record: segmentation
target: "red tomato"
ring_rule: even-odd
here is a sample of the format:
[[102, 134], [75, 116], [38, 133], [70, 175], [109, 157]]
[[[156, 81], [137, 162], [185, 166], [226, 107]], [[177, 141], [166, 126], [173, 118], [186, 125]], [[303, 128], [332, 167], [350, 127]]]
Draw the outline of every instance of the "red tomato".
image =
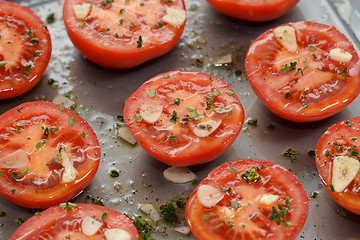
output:
[[238, 98], [230, 86], [220, 79], [205, 73], [180, 71], [172, 71], [154, 77], [146, 82], [133, 94], [126, 100], [124, 111], [124, 118], [127, 126], [138, 143], [151, 155], [158, 160], [167, 164], [177, 166], [185, 166], [199, 164], [211, 161], [224, 153], [235, 140], [239, 133], [244, 121], [244, 110]]
[[[116, 239], [114, 238], [110, 238], [109, 234], [115, 234], [122, 239], [136, 240], [139, 239], [138, 232], [130, 219], [121, 213], [112, 209], [98, 205], [84, 204], [63, 203], [58, 206], [52, 207], [32, 217], [19, 227], [11, 237], [10, 240], [29, 239], [80, 239], [84, 240], [91, 239]], [[87, 223], [93, 221], [97, 227], [93, 229], [89, 228]]]
[[240, 19], [250, 21], [258, 22], [263, 21], [267, 21], [275, 19], [284, 15], [288, 12], [297, 4], [299, 0], [266, 0], [268, 1], [260, 0], [207, 0], [214, 8], [226, 15]]
[[[215, 240], [231, 239], [248, 240], [254, 239], [258, 240], [262, 239], [271, 240], [290, 240], [295, 238], [303, 226], [307, 217], [308, 209], [308, 199], [307, 194], [299, 181], [293, 174], [282, 167], [274, 163], [256, 159], [247, 159], [225, 163], [213, 170], [208, 175], [193, 192], [188, 201], [186, 207], [186, 220], [193, 234], [200, 240], [210, 239]], [[211, 204], [207, 205], [208, 200], [218, 199]], [[209, 191], [208, 188], [216, 189], [216, 191]]]
[[[277, 115], [288, 120], [296, 122], [308, 122], [320, 120], [336, 114], [352, 102], [358, 95], [360, 91], [360, 60], [353, 46], [345, 36], [334, 27], [312, 22], [297, 22], [287, 24], [268, 30], [257, 38], [248, 49], [245, 66], [249, 82], [255, 93], [269, 109]], [[281, 42], [286, 39], [294, 39], [292, 47], [296, 47], [295, 51], [291, 48], [286, 47]], [[352, 58], [348, 62], [340, 61], [338, 57], [345, 55]], [[343, 55], [336, 55], [335, 50], [341, 50]], [[276, 30], [285, 36], [276, 35]], [[291, 32], [295, 34], [291, 37]]]
[[52, 49], [50, 35], [46, 26], [38, 16], [30, 9], [13, 2], [5, 1], [0, 1], [0, 23], [1, 27], [0, 36], [0, 100], [14, 97], [22, 94], [28, 91], [36, 85], [40, 80], [45, 71], [50, 59]]
[[95, 133], [86, 121], [70, 110], [56, 104], [38, 101], [22, 104], [0, 115], [0, 194], [9, 200], [21, 206], [32, 208], [46, 208], [71, 199], [84, 189], [92, 180], [97, 171], [100, 160], [100, 147]]
[[[330, 127], [319, 140], [316, 149], [316, 165], [322, 181], [326, 189], [332, 198], [343, 207], [356, 214], [360, 215], [360, 173], [359, 166], [356, 167], [357, 161], [360, 161], [360, 157], [359, 153], [360, 149], [360, 117], [356, 117], [351, 119], [338, 123]], [[351, 157], [356, 164], [349, 165], [338, 161], [335, 165], [334, 163], [337, 156], [344, 156]], [[335, 171], [339, 171], [342, 179], [348, 179], [348, 185], [343, 185], [344, 189], [338, 189], [336, 185], [340, 184], [334, 174]], [[355, 171], [354, 176], [348, 176], [352, 174], [350, 170]], [[339, 163], [341, 163], [342, 167], [338, 168]]]
[[[74, 8], [88, 2], [87, 0], [65, 0], [63, 8], [64, 23], [68, 34], [71, 40], [78, 50], [90, 60], [97, 64], [108, 67], [115, 68], [130, 68], [163, 55], [172, 49], [180, 38], [185, 26], [186, 16], [186, 10], [183, 0], [178, 0], [168, 1], [158, 0], [142, 1], [138, 0], [124, 1], [110, 1], [96, 0], [91, 2], [90, 11], [85, 13], [85, 19], [76, 17]], [[173, 18], [177, 18], [178, 22], [173, 22]], [[175, 15], [170, 15], [174, 10], [175, 9]], [[176, 15], [178, 13], [182, 16]]]

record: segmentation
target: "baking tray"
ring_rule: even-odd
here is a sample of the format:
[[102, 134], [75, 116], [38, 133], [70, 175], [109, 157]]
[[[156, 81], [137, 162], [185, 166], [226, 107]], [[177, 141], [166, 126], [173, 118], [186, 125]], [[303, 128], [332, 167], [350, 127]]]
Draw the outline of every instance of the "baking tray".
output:
[[[308, 193], [310, 202], [307, 221], [297, 239], [355, 240], [360, 239], [360, 217], [348, 212], [334, 202], [323, 187], [317, 172], [314, 159], [308, 156], [307, 152], [314, 149], [319, 138], [329, 126], [346, 119], [360, 115], [360, 98], [358, 98], [342, 112], [328, 119], [312, 123], [294, 123], [278, 118], [265, 107], [252, 91], [245, 76], [244, 63], [247, 48], [254, 39], [268, 29], [287, 22], [305, 20], [334, 25], [349, 38], [358, 50], [360, 45], [355, 33], [359, 30], [351, 20], [354, 16], [341, 18], [336, 9], [341, 7], [341, 2], [332, 3], [326, 0], [301, 0], [297, 6], [286, 15], [274, 21], [263, 23], [251, 23], [227, 17], [217, 12], [203, 0], [187, 0], [188, 18], [184, 33], [180, 41], [174, 49], [166, 55], [129, 70], [118, 70], [102, 68], [88, 61], [74, 48], [65, 31], [62, 19], [62, 1], [58, 0], [48, 1], [30, 0], [26, 1], [16, 1], [33, 9], [45, 21], [50, 12], [55, 14], [55, 22], [48, 25], [53, 43], [53, 50], [50, 64], [40, 83], [28, 93], [13, 99], [0, 101], [0, 114], [24, 102], [42, 99], [50, 101], [58, 94], [68, 94], [77, 104], [76, 111], [89, 122], [97, 134], [102, 148], [102, 156], [99, 170], [92, 183], [72, 202], [87, 202], [86, 198], [89, 194], [95, 199], [101, 198], [105, 206], [110, 207], [124, 213], [144, 216], [138, 208], [140, 204], [151, 203], [157, 208], [175, 196], [189, 196], [195, 186], [191, 184], [174, 184], [165, 180], [161, 173], [168, 167], [152, 158], [138, 145], [133, 146], [116, 137], [114, 125], [121, 124], [115, 117], [121, 115], [126, 98], [148, 79], [160, 73], [172, 70], [192, 70], [210, 73], [224, 80], [235, 90], [245, 109], [246, 118], [258, 118], [258, 127], [245, 124], [238, 138], [226, 153], [211, 163], [190, 167], [200, 180], [221, 163], [244, 158], [259, 158], [275, 162], [292, 171], [302, 183]], [[0, 211], [6, 211], [7, 217], [0, 217], [0, 239], [8, 239], [17, 228], [16, 218], [28, 219], [37, 211], [20, 207], [0, 197]], [[178, 224], [174, 225], [161, 221], [157, 224], [153, 224], [154, 230], [152, 235], [153, 239], [196, 239], [191, 235], [182, 235], [173, 231], [173, 227], [186, 224], [183, 218]], [[232, 66], [214, 67], [212, 63], [217, 59], [235, 52], [239, 54]], [[282, 153], [289, 148], [295, 149], [301, 152], [294, 163], [283, 157]], [[120, 177], [112, 178], [108, 171], [112, 169], [119, 169]], [[350, 1], [353, 5], [352, 11], [359, 9], [359, 1]], [[195, 63], [196, 58], [203, 58], [203, 65], [198, 67]], [[270, 123], [277, 127], [272, 132], [265, 127]], [[56, 79], [56, 84], [48, 85], [48, 79]], [[236, 69], [244, 73], [239, 76], [235, 74]], [[315, 192], [319, 193], [316, 198], [309, 197]]]

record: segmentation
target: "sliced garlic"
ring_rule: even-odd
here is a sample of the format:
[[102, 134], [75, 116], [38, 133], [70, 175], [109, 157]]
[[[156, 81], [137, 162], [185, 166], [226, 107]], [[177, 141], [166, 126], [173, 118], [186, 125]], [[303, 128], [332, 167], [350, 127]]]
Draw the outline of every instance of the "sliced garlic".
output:
[[235, 214], [234, 213], [232, 210], [225, 206], [221, 209], [221, 213], [225, 216], [227, 217], [225, 218], [230, 218], [234, 217]]
[[224, 195], [224, 191], [223, 193], [219, 188], [215, 188], [211, 186], [207, 185], [201, 185], [198, 189], [197, 193], [197, 197], [201, 205], [207, 208], [209, 208], [213, 207], [219, 202], [223, 199]]
[[189, 227], [187, 226], [176, 226], [178, 227], [174, 227], [174, 231], [178, 232], [179, 233], [186, 235], [190, 234], [190, 232], [191, 232]]
[[190, 126], [195, 135], [199, 137], [206, 137], [208, 136], [216, 130], [218, 129], [222, 122], [222, 120], [214, 120], [210, 119], [210, 120], [196, 124]]
[[163, 107], [158, 105], [142, 105], [139, 111], [141, 116], [143, 120], [149, 123], [155, 123], [160, 117], [162, 113], [163, 109]]
[[350, 61], [352, 58], [352, 54], [342, 49], [338, 48], [333, 48], [335, 49], [331, 49], [329, 55], [331, 59], [340, 62], [350, 62]]
[[131, 236], [127, 231], [120, 229], [109, 229], [104, 232], [105, 238], [107, 240], [131, 240]]
[[132, 134], [131, 133], [126, 126], [123, 126], [119, 128], [116, 132], [117, 135], [124, 140], [133, 145], [137, 142], [136, 141]]
[[139, 209], [146, 214], [149, 215], [149, 216], [154, 222], [158, 222], [161, 218], [161, 216], [160, 215], [152, 204], [144, 204], [140, 206]]
[[260, 203], [268, 205], [271, 205], [275, 203], [280, 197], [279, 195], [267, 194], [263, 194], [265, 195], [262, 195], [260, 199]]
[[295, 30], [293, 27], [289, 26], [280, 26], [273, 30], [274, 33], [277, 39], [284, 48], [291, 52], [295, 52], [297, 49], [297, 43]]
[[163, 17], [163, 21], [169, 24], [177, 27], [183, 25], [186, 19], [186, 11], [184, 10], [172, 7], [168, 7], [166, 11], [166, 15]]
[[196, 176], [189, 168], [185, 167], [179, 167], [173, 166], [164, 170], [163, 174], [166, 179], [174, 183], [176, 183], [180, 184], [189, 182], [194, 180], [195, 178], [196, 180]]
[[102, 222], [100, 222], [93, 218], [89, 216], [86, 216], [82, 219], [81, 224], [81, 228], [83, 233], [87, 236], [91, 236], [95, 234], [101, 228], [102, 224]]
[[338, 156], [333, 159], [332, 177], [332, 184], [334, 188], [335, 192], [341, 192], [351, 183], [358, 172], [360, 168], [360, 162], [356, 159], [346, 156]]
[[232, 57], [232, 55], [230, 54], [223, 56], [217, 59], [213, 62], [213, 65], [217, 66], [227, 64], [231, 64], [233, 60]]
[[76, 18], [80, 20], [84, 20], [88, 15], [90, 11], [91, 7], [91, 3], [82, 3], [84, 4], [79, 5], [81, 4], [74, 5], [73, 8], [75, 15]]
[[58, 104], [63, 104], [65, 108], [69, 108], [75, 105], [75, 102], [72, 100], [63, 95], [57, 95], [52, 101], [53, 103]]
[[64, 168], [63, 174], [62, 177], [62, 182], [64, 183], [68, 183], [74, 181], [76, 178], [77, 172], [70, 159], [68, 155], [64, 149], [62, 147], [60, 150], [60, 153], [62, 161], [62, 165]]
[[29, 164], [29, 158], [27, 154], [24, 150], [20, 149], [18, 150], [5, 156], [1, 158], [0, 159], [0, 167], [2, 168], [6, 168], [19, 169], [26, 168]]

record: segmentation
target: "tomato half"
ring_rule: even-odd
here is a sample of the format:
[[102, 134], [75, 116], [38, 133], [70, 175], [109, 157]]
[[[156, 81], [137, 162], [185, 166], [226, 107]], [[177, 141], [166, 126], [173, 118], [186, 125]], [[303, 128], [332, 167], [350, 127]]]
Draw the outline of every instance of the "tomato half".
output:
[[[113, 1], [95, 0], [90, 3], [86, 0], [65, 0], [63, 8], [63, 14], [66, 30], [72, 42], [78, 50], [90, 60], [97, 64], [108, 67], [115, 68], [130, 68], [163, 55], [172, 49], [180, 38], [184, 29], [186, 18], [186, 10], [183, 0], [178, 0], [168, 1], [158, 0], [142, 1], [138, 0], [124, 1]], [[87, 3], [89, 8], [84, 10], [84, 13], [79, 17], [75, 9], [77, 8], [84, 9]]]
[[252, 43], [248, 50], [245, 64], [247, 77], [251, 86], [256, 94], [269, 109], [277, 115], [288, 120], [296, 122], [308, 122], [320, 120], [333, 115], [342, 110], [356, 98], [360, 91], [360, 60], [351, 42], [334, 27], [312, 22], [294, 22], [271, 29], [262, 34]]
[[[52, 207], [32, 217], [19, 227], [11, 237], [10, 240], [29, 239], [80, 239], [84, 240], [91, 239], [106, 239], [104, 240], [118, 239], [135, 240], [139, 239], [138, 233], [136, 228], [130, 219], [121, 213], [112, 209], [98, 205], [84, 204], [63, 203], [59, 206]], [[114, 238], [115, 235], [119, 238]]]
[[222, 13], [227, 15], [233, 17], [244, 20], [257, 22], [273, 20], [284, 15], [288, 12], [297, 4], [299, 0], [244, 0], [207, 0], [213, 7]]
[[[343, 121], [332, 126], [325, 132], [318, 142], [316, 149], [316, 165], [323, 184], [330, 195], [336, 202], [353, 213], [360, 215], [360, 157], [359, 153], [360, 149], [360, 117], [356, 117], [351, 119]], [[340, 156], [350, 157], [345, 159], [346, 162], [341, 161]], [[339, 184], [342, 185], [341, 189], [338, 188]], [[335, 173], [337, 170], [340, 176]]]
[[0, 115], [0, 194], [12, 202], [25, 207], [34, 208], [46, 208], [71, 199], [84, 189], [91, 181], [96, 173], [100, 162], [100, 145], [94, 132], [86, 121], [70, 110], [56, 104], [41, 101], [22, 104]]
[[124, 119], [127, 126], [138, 143], [151, 155], [158, 160], [167, 164], [177, 166], [185, 166], [199, 164], [211, 161], [224, 153], [235, 140], [239, 133], [244, 121], [244, 110], [238, 98], [230, 86], [220, 79], [205, 73], [180, 71], [172, 71], [155, 76], [146, 82], [125, 101]]
[[271, 240], [290, 240], [295, 238], [302, 228], [306, 220], [308, 211], [308, 199], [307, 194], [299, 181], [293, 174], [282, 167], [274, 163], [262, 160], [254, 159], [248, 159], [225, 163], [211, 171], [208, 175], [193, 192], [188, 201], [186, 207], [186, 220], [193, 234], [200, 240], [210, 239], [215, 240], [231, 239], [248, 240], [254, 239], [258, 240], [262, 239]]
[[28, 91], [38, 83], [46, 69], [50, 59], [52, 48], [49, 31], [43, 21], [30, 9], [13, 2], [5, 1], [0, 1], [0, 89], [0, 99], [8, 99], [22, 94]]

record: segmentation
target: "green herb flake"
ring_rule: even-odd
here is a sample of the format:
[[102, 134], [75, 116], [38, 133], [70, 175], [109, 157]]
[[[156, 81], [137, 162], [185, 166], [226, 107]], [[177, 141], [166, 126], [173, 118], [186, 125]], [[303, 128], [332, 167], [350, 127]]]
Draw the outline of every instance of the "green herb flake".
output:
[[114, 178], [121, 176], [120, 175], [119, 171], [117, 169], [113, 169], [109, 171], [110, 176]]
[[168, 79], [171, 77], [168, 75], [164, 75], [163, 78]]
[[347, 127], [352, 127], [352, 124], [347, 120], [346, 119], [345, 124]]
[[329, 187], [329, 189], [331, 192], [335, 192], [334, 186], [331, 184]]
[[309, 49], [315, 51], [316, 49], [317, 48], [313, 46], [309, 46]]
[[176, 136], [172, 135], [171, 135], [167, 138], [172, 141], [176, 140]]
[[313, 150], [309, 150], [308, 152], [308, 156], [314, 158], [315, 156], [315, 151]]
[[235, 73], [236, 76], [241, 76], [242, 75], [242, 71], [240, 70], [236, 70]]
[[161, 28], [164, 26], [163, 23], [159, 22], [158, 21], [157, 25], [160, 29]]
[[343, 217], [346, 217], [347, 216], [347, 212], [344, 210], [336, 210], [339, 215]]
[[177, 222], [178, 218], [175, 207], [173, 204], [174, 203], [167, 203], [165, 204], [160, 206], [160, 211], [161, 215], [163, 215], [165, 220], [173, 223]]
[[4, 67], [7, 63], [6, 61], [2, 61], [1, 63], [0, 61], [0, 67]]
[[297, 161], [296, 160], [296, 156], [301, 154], [300, 153], [300, 152], [296, 150], [294, 150], [290, 148], [289, 149], [285, 151], [282, 155], [288, 158], [293, 162]]
[[175, 100], [173, 101], [175, 105], [179, 105], [181, 100], [179, 99], [181, 98], [175, 98], [177, 99], [173, 99]]
[[40, 216], [42, 214], [40, 213], [42, 212], [39, 211], [35, 212], [35, 214], [36, 216]]
[[76, 121], [77, 120], [73, 117], [72, 116], [69, 120], [69, 126], [71, 126], [71, 127], [75, 125]]
[[69, 202], [67, 203], [60, 203], [59, 206], [64, 209], [65, 213], [66, 212], [77, 207], [78, 206], [74, 203]]
[[55, 22], [55, 14], [53, 13], [51, 13], [46, 17], [46, 21], [49, 25], [50, 24], [54, 22]]
[[128, 216], [133, 223], [137, 230], [139, 235], [139, 239], [144, 240], [152, 240], [151, 235], [153, 230], [155, 230], [150, 223], [150, 222], [144, 219], [140, 216], [136, 216], [130, 217]]
[[107, 211], [102, 214], [102, 219], [106, 219], [106, 217], [107, 217], [109, 212]]
[[273, 124], [267, 124], [266, 128], [267, 126], [267, 129], [272, 130], [273, 130], [277, 127]]
[[259, 175], [260, 169], [257, 167], [252, 167], [251, 169], [246, 171], [246, 172], [241, 175], [241, 178], [245, 179], [247, 183], [249, 183], [253, 181], [256, 182], [260, 180], [260, 173]]
[[6, 27], [11, 28], [12, 28], [12, 25], [10, 23], [6, 22], [5, 23]]
[[19, 225], [17, 226], [21, 226], [25, 221], [23, 218], [19, 217], [15, 219], [15, 222]]
[[231, 173], [236, 173], [237, 171], [237, 169], [233, 167], [230, 167], [229, 170]]
[[257, 126], [258, 122], [259, 121], [255, 118], [252, 118], [248, 120], [247, 123], [248, 124], [252, 126]]
[[149, 89], [147, 93], [148, 96], [150, 97], [154, 97], [155, 95], [155, 91], [151, 89]]
[[357, 138], [355, 137], [350, 139], [352, 140], [350, 141], [357, 141]]
[[214, 93], [214, 96], [219, 96], [220, 94], [220, 89], [219, 91], [218, 87]]
[[137, 47], [138, 49], [142, 47], [143, 45], [143, 43], [142, 36], [140, 35], [137, 42]]
[[16, 191], [16, 189], [12, 189], [10, 192], [10, 194], [14, 194]]
[[61, 103], [59, 106], [60, 111], [64, 111], [65, 108], [64, 103]]
[[5, 217], [6, 216], [6, 212], [2, 211], [0, 211], [0, 217]]
[[311, 54], [316, 61], [317, 58], [315, 54]]
[[34, 45], [39, 43], [39, 39], [35, 38], [34, 38], [30, 40], [30, 43]]
[[231, 207], [235, 209], [237, 209], [241, 207], [241, 204], [235, 199], [231, 201]]
[[137, 122], [141, 122], [142, 120], [142, 116], [139, 114], [135, 114], [135, 119]]
[[16, 181], [19, 177], [18, 173], [13, 172], [12, 175], [12, 176]]
[[208, 214], [204, 214], [202, 218], [205, 222], [206, 221], [210, 219], [210, 214], [206, 213]]
[[226, 94], [230, 95], [230, 96], [234, 94], [234, 92], [229, 90], [228, 91], [227, 89]]
[[28, 169], [23, 169], [21, 172], [22, 175], [26, 175], [28, 173]]
[[27, 72], [23, 72], [22, 76], [23, 74], [23, 77], [28, 78], [29, 76], [29, 74]]

